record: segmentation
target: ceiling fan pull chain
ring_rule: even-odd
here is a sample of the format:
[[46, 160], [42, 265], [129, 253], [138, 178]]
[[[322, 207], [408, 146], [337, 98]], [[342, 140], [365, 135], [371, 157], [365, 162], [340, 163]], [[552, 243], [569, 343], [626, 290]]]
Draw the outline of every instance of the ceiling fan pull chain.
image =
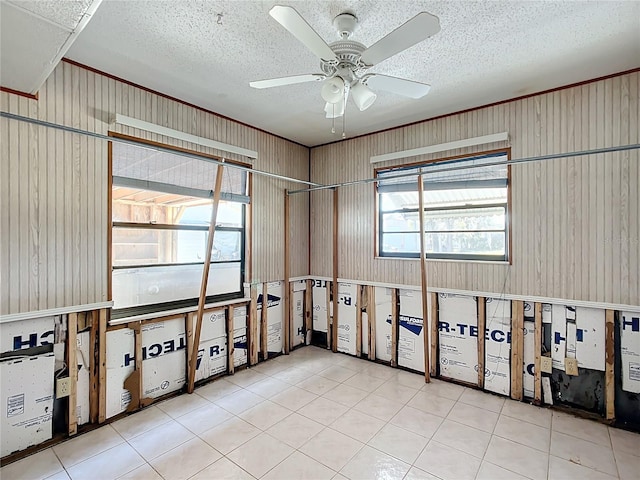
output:
[[335, 104], [332, 104], [332, 124], [331, 133], [334, 134], [335, 134]]
[[345, 110], [342, 117], [343, 118], [342, 133], [342, 138], [345, 139], [346, 137], [345, 129], [346, 119], [346, 107], [345, 105]]

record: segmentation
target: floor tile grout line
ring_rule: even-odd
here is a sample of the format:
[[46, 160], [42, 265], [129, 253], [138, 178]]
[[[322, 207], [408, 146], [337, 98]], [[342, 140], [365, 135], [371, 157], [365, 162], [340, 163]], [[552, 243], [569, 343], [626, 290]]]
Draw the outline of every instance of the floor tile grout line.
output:
[[[90, 459], [97, 456], [118, 446], [124, 443], [129, 443], [116, 430], [112, 428], [112, 429], [118, 436], [122, 441], [106, 449], [93, 454], [69, 466], [68, 468], [71, 468]], [[77, 436], [67, 439], [59, 444], [49, 447], [56, 456], [63, 467], [66, 471], [67, 468], [57, 454], [54, 449], [55, 447], [64, 445], [65, 443], [69, 443], [75, 439], [83, 437]], [[112, 427], [108, 424], [102, 427]]]

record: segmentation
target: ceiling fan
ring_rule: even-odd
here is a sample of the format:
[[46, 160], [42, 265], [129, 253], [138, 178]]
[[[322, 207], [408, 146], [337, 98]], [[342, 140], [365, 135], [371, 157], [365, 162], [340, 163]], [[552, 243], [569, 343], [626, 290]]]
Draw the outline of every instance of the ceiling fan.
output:
[[426, 12], [420, 13], [369, 47], [350, 39], [357, 24], [357, 17], [351, 13], [341, 13], [334, 19], [333, 24], [342, 39], [328, 45], [294, 8], [287, 6], [275, 6], [268, 12], [271, 16], [319, 58], [321, 73], [298, 75], [250, 82], [251, 87], [261, 89], [308, 82], [322, 82], [321, 95], [326, 102], [324, 110], [327, 118], [336, 118], [344, 115], [346, 102], [350, 93], [359, 111], [364, 111], [373, 104], [377, 96], [369, 87], [416, 99], [422, 97], [428, 93], [430, 85], [401, 78], [373, 73], [368, 73], [368, 69], [402, 51], [438, 33], [440, 29], [439, 18]]

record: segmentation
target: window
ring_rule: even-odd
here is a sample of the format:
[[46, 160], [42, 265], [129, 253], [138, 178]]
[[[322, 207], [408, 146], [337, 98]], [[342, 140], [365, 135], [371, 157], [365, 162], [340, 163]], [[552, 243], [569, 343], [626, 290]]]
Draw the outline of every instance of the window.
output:
[[378, 252], [381, 257], [400, 257], [419, 258], [420, 244], [419, 209], [417, 174], [423, 173], [424, 203], [425, 247], [428, 258], [471, 260], [504, 261], [508, 260], [508, 218], [508, 166], [504, 164], [508, 159], [507, 152], [379, 170], [375, 174], [380, 179], [377, 184], [378, 206]]
[[[148, 148], [114, 143], [112, 147], [112, 290], [114, 305], [113, 318], [195, 305], [199, 295], [207, 243], [213, 195], [217, 165], [208, 161], [152, 150]], [[245, 209], [248, 202], [246, 172], [225, 166], [207, 289], [207, 301], [213, 301], [241, 297], [244, 278], [245, 240]]]

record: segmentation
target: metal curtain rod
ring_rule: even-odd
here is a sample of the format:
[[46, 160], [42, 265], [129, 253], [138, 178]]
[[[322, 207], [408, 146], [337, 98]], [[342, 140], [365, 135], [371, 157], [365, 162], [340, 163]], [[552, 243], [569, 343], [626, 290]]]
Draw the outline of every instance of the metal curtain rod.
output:
[[613, 147], [609, 147], [584, 151], [553, 154], [506, 161], [499, 161], [486, 163], [479, 165], [461, 165], [444, 168], [440, 168], [435, 172], [423, 171], [424, 167], [421, 167], [418, 172], [400, 174], [392, 176], [378, 177], [339, 183], [328, 185], [323, 185], [306, 189], [292, 190], [288, 192], [289, 195], [327, 189], [335, 189], [340, 187], [360, 184], [373, 183], [401, 178], [412, 177], [416, 177], [421, 174], [437, 173], [453, 171], [462, 169], [466, 170], [476, 168], [504, 165], [508, 165], [556, 159], [561, 158], [599, 154], [627, 150], [640, 149], [640, 144], [632, 144]]
[[257, 170], [247, 167], [217, 160], [210, 158], [187, 152], [182, 152], [165, 147], [141, 143], [131, 140], [110, 136], [44, 121], [10, 113], [8, 112], [0, 111], [0, 117], [6, 118], [64, 131], [87, 136], [111, 142], [125, 144], [156, 151], [163, 152], [208, 162], [218, 165], [224, 164], [225, 167], [233, 168], [260, 175], [312, 186], [317, 187], [322, 185], [318, 183], [292, 178], [283, 175]]

